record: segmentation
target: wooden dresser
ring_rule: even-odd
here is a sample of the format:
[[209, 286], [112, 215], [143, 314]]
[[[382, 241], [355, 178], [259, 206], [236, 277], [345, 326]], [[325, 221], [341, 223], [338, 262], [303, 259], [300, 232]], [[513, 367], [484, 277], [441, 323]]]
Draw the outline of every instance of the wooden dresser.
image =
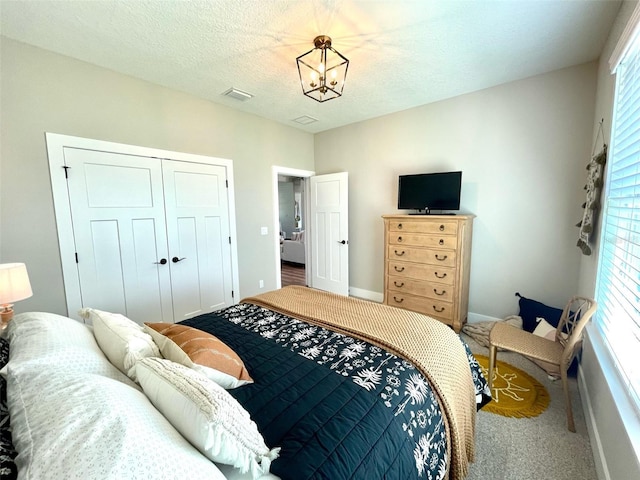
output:
[[467, 319], [473, 215], [384, 215], [385, 231], [385, 259], [384, 304], [419, 312], [433, 317], [451, 326], [458, 333]]

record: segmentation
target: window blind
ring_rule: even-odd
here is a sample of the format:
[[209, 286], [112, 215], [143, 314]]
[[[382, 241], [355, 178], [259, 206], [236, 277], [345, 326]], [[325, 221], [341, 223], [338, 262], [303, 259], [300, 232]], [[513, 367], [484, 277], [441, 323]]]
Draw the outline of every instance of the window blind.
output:
[[640, 41], [636, 36], [617, 68], [616, 84], [610, 153], [606, 177], [604, 210], [599, 263], [596, 285], [596, 297], [599, 306], [595, 316], [595, 321], [604, 337], [623, 380], [636, 404], [640, 410], [640, 363], [637, 359], [640, 348]]

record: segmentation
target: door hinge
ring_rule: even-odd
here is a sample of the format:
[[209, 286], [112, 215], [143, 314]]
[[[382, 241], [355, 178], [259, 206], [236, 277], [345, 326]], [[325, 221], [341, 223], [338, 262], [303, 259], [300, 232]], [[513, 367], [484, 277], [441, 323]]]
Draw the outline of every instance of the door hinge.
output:
[[229, 188], [228, 180], [225, 180], [226, 189], [227, 188]]
[[76, 251], [75, 254], [75, 262], [78, 263], [79, 263], [78, 257], [78, 253]]
[[229, 243], [230, 245], [231, 243], [231, 237], [230, 236], [228, 237]]
[[234, 298], [234, 292], [232, 289], [231, 294], [232, 298]]
[[66, 166], [61, 167], [64, 169], [65, 173], [65, 178], [68, 179], [68, 169], [69, 169], [72, 167], [64, 165]]

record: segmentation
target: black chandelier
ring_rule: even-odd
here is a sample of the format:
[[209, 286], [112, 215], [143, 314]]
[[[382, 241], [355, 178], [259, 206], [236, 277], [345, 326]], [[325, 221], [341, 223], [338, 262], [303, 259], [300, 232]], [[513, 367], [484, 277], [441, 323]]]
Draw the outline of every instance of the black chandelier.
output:
[[331, 46], [331, 37], [322, 34], [314, 39], [315, 48], [296, 58], [303, 94], [319, 102], [330, 100], [342, 96], [349, 60], [342, 55]]

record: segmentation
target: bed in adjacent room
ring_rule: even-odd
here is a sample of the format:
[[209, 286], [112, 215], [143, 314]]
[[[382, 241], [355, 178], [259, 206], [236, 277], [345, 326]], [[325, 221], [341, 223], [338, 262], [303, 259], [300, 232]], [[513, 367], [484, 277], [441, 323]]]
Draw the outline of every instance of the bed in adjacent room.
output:
[[[22, 314], [15, 317], [7, 331], [11, 352], [7, 371], [8, 405], [20, 478], [188, 478], [194, 478], [335, 479], [463, 479], [474, 453], [475, 412], [490, 400], [487, 384], [473, 355], [460, 337], [444, 324], [417, 313], [301, 287], [286, 287], [177, 324], [148, 324], [145, 328], [125, 327], [151, 333], [152, 342], [137, 343], [127, 340], [121, 350], [100, 344], [104, 323], [94, 321], [93, 330], [74, 320], [50, 314]], [[194, 356], [181, 360], [186, 348], [174, 350], [181, 342], [169, 332], [177, 330], [195, 340], [215, 335], [230, 351], [220, 354], [241, 367], [217, 377]], [[0, 444], [11, 458], [11, 445]]]

